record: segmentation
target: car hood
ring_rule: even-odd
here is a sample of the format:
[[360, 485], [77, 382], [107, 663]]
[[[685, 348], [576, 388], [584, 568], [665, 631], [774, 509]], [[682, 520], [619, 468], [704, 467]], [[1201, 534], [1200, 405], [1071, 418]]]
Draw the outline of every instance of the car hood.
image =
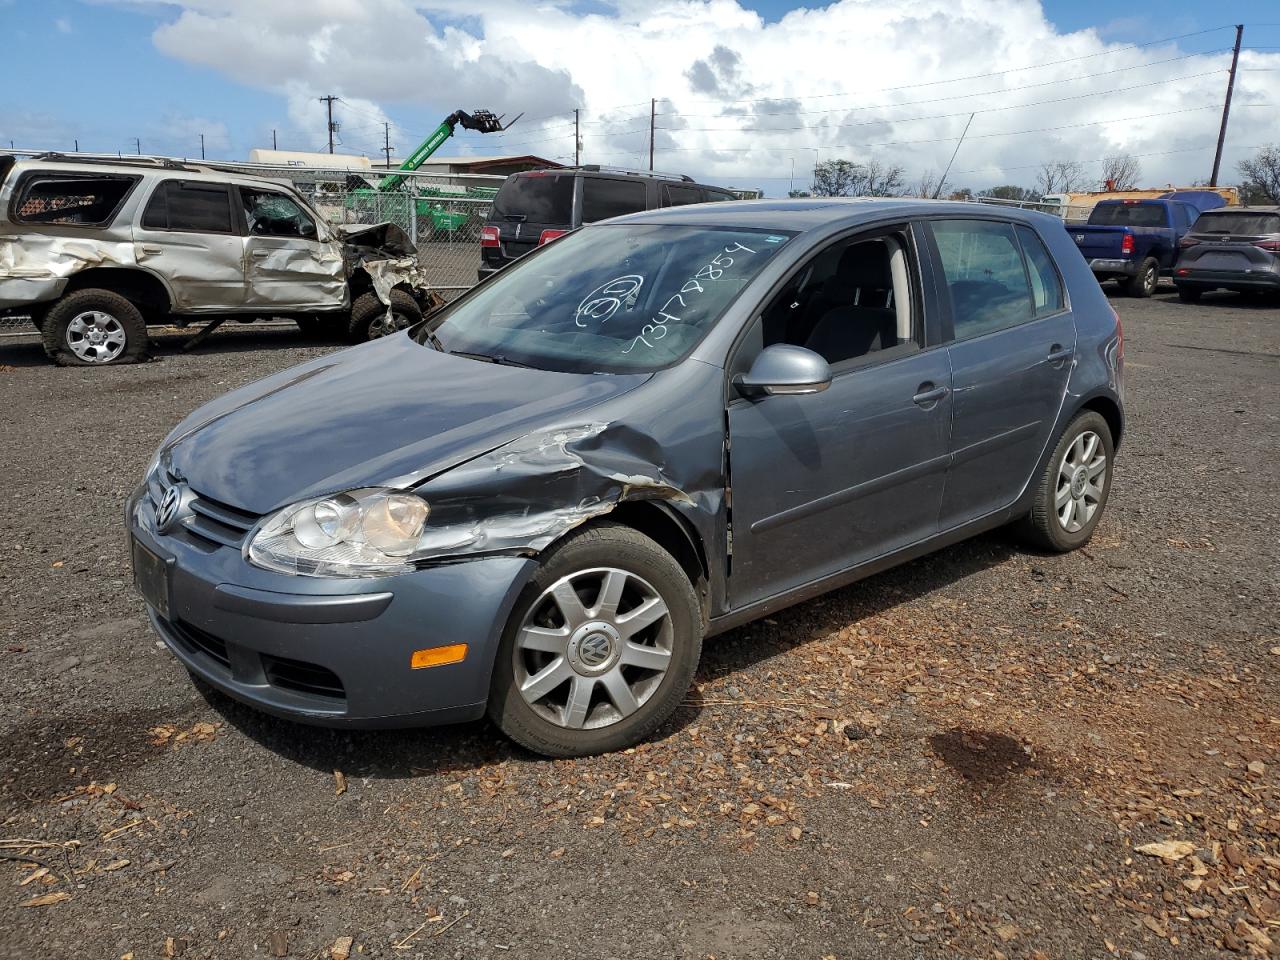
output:
[[647, 375], [568, 374], [500, 365], [444, 354], [401, 334], [342, 351], [282, 372], [232, 392], [195, 411], [166, 439], [166, 456], [172, 470], [205, 496], [260, 515], [303, 498], [361, 486], [412, 485], [565, 417], [573, 416], [645, 382]]

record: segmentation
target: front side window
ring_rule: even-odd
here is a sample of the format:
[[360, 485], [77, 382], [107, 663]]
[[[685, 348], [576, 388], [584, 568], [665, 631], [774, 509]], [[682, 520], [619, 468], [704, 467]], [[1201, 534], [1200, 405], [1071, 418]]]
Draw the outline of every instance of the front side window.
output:
[[247, 229], [250, 235], [313, 239], [317, 236], [315, 225], [310, 217], [296, 202], [286, 195], [277, 192], [240, 186], [239, 190], [245, 215]]
[[975, 220], [939, 220], [931, 223], [951, 301], [955, 340], [967, 339], [1016, 325], [1033, 318], [1033, 304], [1029, 282], [1012, 224]]
[[642, 181], [628, 181], [591, 177], [585, 177], [582, 184], [583, 196], [583, 211], [582, 220], [584, 224], [646, 210], [646, 183]]
[[551, 370], [581, 373], [645, 373], [673, 363], [687, 355], [741, 291], [791, 238], [792, 233], [674, 225], [620, 224], [586, 228], [559, 239], [515, 263], [468, 296], [439, 312], [417, 335], [425, 343], [432, 333], [443, 350]]
[[1033, 229], [1019, 225], [1016, 229], [1022, 248], [1027, 260], [1028, 272], [1036, 315], [1040, 316], [1054, 313], [1064, 309], [1065, 297], [1061, 280], [1049, 253], [1043, 242]]
[[222, 184], [169, 180], [158, 185], [147, 205], [141, 223], [144, 229], [186, 232], [234, 233], [228, 186]]
[[54, 173], [37, 173], [24, 179], [16, 189], [11, 216], [15, 222], [37, 224], [50, 223], [83, 226], [100, 226], [108, 223], [140, 178], [126, 175], [89, 175]]
[[833, 243], [800, 268], [766, 307], [761, 316], [761, 347], [782, 343], [804, 346], [824, 357], [832, 366], [861, 360], [886, 359], [918, 348], [913, 319], [908, 236], [904, 229], [877, 236], [865, 236]]

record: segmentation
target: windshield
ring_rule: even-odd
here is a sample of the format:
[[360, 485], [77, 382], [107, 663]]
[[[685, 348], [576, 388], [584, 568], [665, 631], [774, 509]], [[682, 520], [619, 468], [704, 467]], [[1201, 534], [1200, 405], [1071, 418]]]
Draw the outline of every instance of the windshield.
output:
[[1118, 203], [1114, 204], [1100, 204], [1095, 206], [1088, 220], [1089, 225], [1129, 226], [1144, 227], [1163, 227], [1167, 225], [1167, 217], [1165, 207], [1161, 204]]
[[1196, 221], [1193, 228], [1196, 233], [1204, 233], [1248, 236], [1280, 233], [1280, 215], [1261, 213], [1240, 213], [1215, 212], [1202, 214]]
[[418, 330], [419, 342], [434, 334], [440, 349], [557, 371], [630, 373], [652, 371], [683, 358], [714, 324], [734, 298], [794, 234], [790, 233], [679, 225], [607, 224], [578, 230], [518, 262]]

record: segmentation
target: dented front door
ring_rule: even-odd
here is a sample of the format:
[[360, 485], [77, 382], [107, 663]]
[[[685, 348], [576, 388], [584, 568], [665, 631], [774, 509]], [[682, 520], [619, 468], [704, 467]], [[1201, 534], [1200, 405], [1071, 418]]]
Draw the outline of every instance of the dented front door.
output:
[[316, 222], [310, 212], [286, 193], [262, 188], [241, 186], [238, 190], [245, 222], [244, 258], [247, 281], [247, 305], [278, 308], [283, 311], [306, 309], [334, 309], [344, 306], [346, 294], [345, 270], [340, 243], [330, 239], [328, 230]]

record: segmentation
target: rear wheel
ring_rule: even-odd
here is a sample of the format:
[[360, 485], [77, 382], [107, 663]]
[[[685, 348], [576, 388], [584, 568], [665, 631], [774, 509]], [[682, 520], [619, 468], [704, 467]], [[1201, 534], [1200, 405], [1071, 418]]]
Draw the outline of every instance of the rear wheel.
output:
[[393, 289], [389, 295], [390, 309], [379, 300], [376, 293], [369, 291], [357, 298], [352, 306], [349, 330], [351, 339], [355, 342], [376, 339], [403, 330], [422, 319], [422, 313], [418, 304], [408, 292], [400, 289]]
[[1177, 293], [1180, 301], [1187, 303], [1195, 303], [1200, 300], [1203, 292], [1200, 288], [1184, 286], [1177, 286]]
[[675, 559], [649, 538], [630, 528], [608, 524], [584, 530], [550, 551], [518, 601], [505, 630], [495, 664], [488, 715], [511, 739], [540, 754], [561, 757], [589, 755], [626, 748], [649, 736], [680, 704], [693, 678], [700, 655], [702, 636], [700, 609], [690, 581]]
[[1109, 495], [1114, 451], [1112, 435], [1107, 421], [1097, 412], [1086, 410], [1075, 417], [1063, 433], [1050, 458], [1040, 479], [1032, 509], [1024, 524], [1024, 533], [1035, 546], [1058, 552], [1066, 552], [1083, 546], [1091, 537], [1102, 515]]
[[1159, 264], [1156, 259], [1148, 257], [1140, 263], [1136, 273], [1122, 282], [1122, 286], [1126, 294], [1131, 297], [1146, 298], [1150, 297], [1156, 292], [1159, 281]]
[[68, 294], [52, 306], [45, 315], [41, 326], [42, 340], [46, 354], [57, 364], [67, 366], [95, 366], [136, 362], [146, 359], [148, 343], [145, 320], [135, 304], [118, 294], [104, 289], [85, 289]]

